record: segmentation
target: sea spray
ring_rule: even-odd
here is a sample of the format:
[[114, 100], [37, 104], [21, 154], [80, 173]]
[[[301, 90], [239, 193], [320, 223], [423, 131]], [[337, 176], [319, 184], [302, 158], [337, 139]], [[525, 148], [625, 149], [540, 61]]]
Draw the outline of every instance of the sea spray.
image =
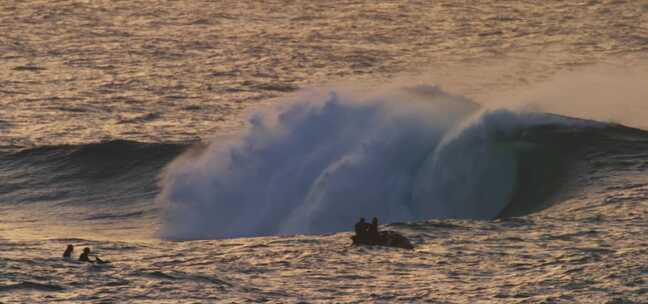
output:
[[421, 164], [434, 149], [444, 133], [455, 123], [476, 110], [478, 106], [470, 101], [449, 95], [436, 88], [419, 86], [365, 99], [339, 90], [322, 95], [306, 92], [292, 100], [249, 116], [250, 127], [240, 134], [216, 139], [200, 155], [181, 158], [167, 168], [158, 201], [164, 208], [161, 231], [165, 238], [208, 238], [279, 234], [332, 232], [347, 229], [352, 222], [362, 216], [377, 216], [384, 221], [409, 220], [419, 212], [411, 205], [412, 183]]
[[[472, 101], [448, 94], [433, 86], [419, 86], [378, 93], [374, 92], [367, 96], [342, 90], [306, 91], [288, 101], [250, 115], [248, 129], [233, 135], [217, 137], [201, 152], [181, 157], [168, 166], [162, 178], [162, 190], [156, 201], [163, 209], [161, 232], [162, 238], [179, 239], [214, 238], [303, 233], [324, 233], [348, 230], [358, 218], [376, 216], [385, 222], [441, 218], [494, 218], [507, 207], [513, 197], [528, 198], [515, 192], [520, 183], [518, 154], [524, 147], [534, 149], [534, 144], [527, 141], [532, 128], [549, 124], [570, 125], [564, 118], [542, 114], [524, 113], [503, 109], [483, 109]], [[543, 159], [532, 159], [538, 162], [541, 167]]]

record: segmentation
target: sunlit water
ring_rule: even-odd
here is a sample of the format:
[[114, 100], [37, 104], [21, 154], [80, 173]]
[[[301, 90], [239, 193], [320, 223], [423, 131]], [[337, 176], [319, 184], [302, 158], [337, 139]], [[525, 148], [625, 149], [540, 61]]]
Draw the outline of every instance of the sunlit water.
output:
[[[648, 1], [536, 1], [461, 3], [454, 1], [324, 1], [296, 3], [285, 1], [108, 1], [6, 1], [0, 7], [0, 302], [267, 302], [596, 303], [648, 303], [647, 261], [648, 134], [610, 122], [646, 129], [646, 60], [648, 48]], [[348, 231], [358, 216], [376, 216], [413, 240], [416, 250], [352, 247]], [[100, 266], [61, 260], [66, 245], [88, 246], [113, 264]], [[541, 113], [548, 112], [594, 120], [581, 120]], [[194, 240], [243, 236], [257, 237], [220, 240]]]

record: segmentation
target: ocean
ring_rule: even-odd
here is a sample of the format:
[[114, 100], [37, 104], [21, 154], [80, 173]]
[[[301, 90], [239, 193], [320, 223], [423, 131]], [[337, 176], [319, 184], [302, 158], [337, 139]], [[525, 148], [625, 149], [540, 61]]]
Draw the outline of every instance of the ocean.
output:
[[[648, 84], [648, 1], [601, 0], [583, 1], [238, 1], [32, 1], [0, 2], [0, 303], [500, 303], [648, 303]], [[376, 216], [382, 229], [398, 232], [410, 238], [415, 250], [370, 246], [352, 246], [350, 237], [356, 220]], [[84, 246], [113, 263], [101, 265], [75, 261]], [[68, 243], [76, 247], [73, 261], [60, 258]]]

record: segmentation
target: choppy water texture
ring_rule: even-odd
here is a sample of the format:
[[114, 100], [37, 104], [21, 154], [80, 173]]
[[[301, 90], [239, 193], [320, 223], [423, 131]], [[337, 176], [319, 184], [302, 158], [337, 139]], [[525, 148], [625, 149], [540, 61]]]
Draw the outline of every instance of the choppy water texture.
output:
[[[570, 67], [601, 62], [612, 56], [640, 54], [648, 49], [647, 1], [521, 1], [502, 3], [475, 3], [450, 1], [383, 1], [376, 3], [360, 1], [59, 1], [4, 1], [0, 6], [0, 88], [2, 141], [4, 145], [54, 144], [115, 139], [130, 139], [142, 141], [168, 141], [203, 137], [232, 123], [231, 116], [243, 108], [295, 90], [299, 87], [344, 79], [385, 79], [403, 72], [431, 71], [444, 82], [457, 75], [458, 63], [465, 69], [492, 61], [493, 66], [507, 65], [505, 70], [485, 74], [474, 71], [469, 78], [502, 86], [538, 81]], [[464, 84], [460, 93], [471, 96], [490, 90], [485, 85]]]
[[[407, 303], [648, 303], [648, 132], [648, 87], [643, 84], [648, 67], [648, 1], [332, 1], [34, 1], [0, 1], [0, 303], [98, 302], [176, 303], [195, 302], [256, 303], [402, 302]], [[377, 215], [387, 224], [380, 228], [395, 230], [411, 238], [416, 250], [350, 246], [349, 231], [356, 217]], [[98, 266], [60, 259], [66, 244], [90, 247], [113, 264]], [[197, 240], [241, 236], [257, 237], [220, 240]]]

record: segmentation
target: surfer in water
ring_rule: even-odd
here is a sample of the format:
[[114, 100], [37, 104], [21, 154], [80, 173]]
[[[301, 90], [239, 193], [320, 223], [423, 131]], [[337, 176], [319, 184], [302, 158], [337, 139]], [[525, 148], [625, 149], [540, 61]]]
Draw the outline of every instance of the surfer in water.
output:
[[63, 254], [63, 258], [64, 258], [68, 259], [71, 258], [72, 253], [74, 250], [74, 246], [72, 245], [67, 245], [67, 247]]
[[83, 249], [83, 253], [79, 256], [79, 261], [86, 262], [101, 264], [111, 263], [109, 262], [111, 261], [106, 261], [102, 260], [97, 256], [95, 254], [95, 259], [94, 261], [89, 259], [90, 252], [90, 248], [86, 247]]

